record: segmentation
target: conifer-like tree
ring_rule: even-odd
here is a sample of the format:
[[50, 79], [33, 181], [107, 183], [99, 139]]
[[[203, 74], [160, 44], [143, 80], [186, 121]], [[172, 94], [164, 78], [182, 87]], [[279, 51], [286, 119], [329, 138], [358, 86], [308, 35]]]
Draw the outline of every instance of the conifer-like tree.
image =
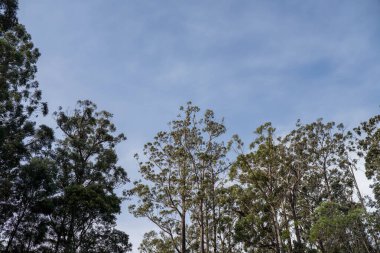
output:
[[37, 70], [36, 63], [40, 54], [33, 44], [30, 36], [23, 25], [19, 24], [16, 15], [18, 5], [16, 0], [0, 0], [0, 7], [0, 147], [0, 250], [9, 251], [25, 251], [34, 249], [44, 236], [44, 215], [49, 209], [45, 198], [52, 192], [52, 166], [46, 159], [46, 152], [50, 149], [53, 138], [53, 132], [49, 127], [43, 126], [37, 127], [34, 117], [47, 114], [47, 105], [41, 101], [41, 94], [35, 76]]

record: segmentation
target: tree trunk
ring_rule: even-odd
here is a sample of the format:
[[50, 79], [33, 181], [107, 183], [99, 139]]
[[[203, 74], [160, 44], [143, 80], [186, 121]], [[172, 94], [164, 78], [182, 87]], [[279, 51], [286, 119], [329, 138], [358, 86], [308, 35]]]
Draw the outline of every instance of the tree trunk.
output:
[[181, 224], [181, 253], [186, 253], [186, 202], [185, 197], [186, 197], [184, 192], [182, 192], [182, 197], [181, 195], [182, 201], [182, 207]]
[[213, 169], [212, 174], [212, 207], [213, 231], [213, 243], [214, 253], [217, 253], [217, 229], [216, 212], [215, 194], [215, 173]]
[[286, 227], [287, 230], [289, 234], [287, 238], [288, 243], [289, 247], [289, 252], [293, 252], [292, 242], [291, 238], [289, 225], [289, 221], [288, 217], [286, 213], [286, 210], [284, 210], [284, 216]]
[[297, 201], [294, 191], [293, 189], [290, 198], [291, 208], [292, 216], [294, 224], [294, 228], [297, 242], [298, 246], [299, 247], [302, 243], [301, 239], [301, 235], [300, 230], [298, 224], [298, 218], [296, 210], [296, 205], [297, 205], [296, 201]]
[[277, 218], [277, 213], [273, 207], [270, 208], [272, 209], [273, 221], [274, 228], [276, 243], [276, 252], [279, 253], [283, 253], [283, 245], [281, 237], [281, 233]]
[[201, 222], [200, 222], [201, 224], [201, 253], [205, 253], [205, 231], [204, 218], [203, 201], [203, 197], [201, 197], [200, 206], [200, 212], [201, 218], [200, 216]]
[[6, 247], [5, 252], [8, 252], [10, 247], [17, 232], [18, 228], [21, 223], [22, 219], [24, 218], [27, 207], [26, 206], [22, 212], [21, 216], [19, 217], [11, 234]]

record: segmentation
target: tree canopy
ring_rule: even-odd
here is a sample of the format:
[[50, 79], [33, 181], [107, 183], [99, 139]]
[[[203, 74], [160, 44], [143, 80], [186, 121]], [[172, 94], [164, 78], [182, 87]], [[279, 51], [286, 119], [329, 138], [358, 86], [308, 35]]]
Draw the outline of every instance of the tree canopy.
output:
[[[139, 167], [139, 177], [131, 185], [126, 171], [119, 163], [116, 147], [127, 138], [114, 126], [112, 113], [98, 109], [94, 102], [87, 100], [78, 101], [74, 110], [69, 111], [61, 107], [53, 114], [55, 121], [53, 128], [38, 123], [37, 117], [49, 114], [36, 78], [39, 51], [33, 44], [31, 36], [17, 18], [18, 1], [14, 0], [0, 0], [0, 252], [10, 252], [121, 253], [132, 251], [129, 235], [116, 227], [117, 215], [123, 212], [121, 203], [127, 199], [130, 213], [138, 218], [143, 217], [151, 221], [153, 229], [145, 234], [139, 247], [141, 253], [286, 253], [329, 252], [380, 253], [380, 115], [375, 115], [351, 130], [340, 124], [318, 120], [305, 124], [298, 120], [292, 130], [279, 135], [270, 121], [256, 128], [252, 142], [247, 147], [238, 135], [228, 137], [225, 122], [210, 109], [204, 110], [190, 102], [180, 107], [178, 116], [170, 122], [168, 128], [158, 132], [136, 157]], [[362, 196], [355, 173], [362, 164], [373, 191], [373, 196]]]

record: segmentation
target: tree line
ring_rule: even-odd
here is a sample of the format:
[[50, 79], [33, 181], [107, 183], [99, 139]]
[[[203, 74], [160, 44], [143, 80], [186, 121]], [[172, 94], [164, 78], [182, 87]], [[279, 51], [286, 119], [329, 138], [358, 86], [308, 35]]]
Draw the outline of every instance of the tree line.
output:
[[[225, 144], [222, 137], [226, 130], [223, 121], [216, 120], [213, 111], [207, 110], [201, 115], [198, 107], [188, 103], [176, 120], [172, 121], [168, 131], [159, 132], [152, 142], [147, 143], [144, 148], [144, 158], [140, 162], [140, 172], [143, 179], [135, 182], [129, 193], [137, 198], [137, 203], [130, 205], [130, 211], [137, 217], [146, 217], [158, 227], [158, 232], [152, 231], [145, 234], [140, 250], [145, 253], [164, 252], [199, 252], [203, 253], [272, 252], [278, 253], [291, 252], [379, 252], [380, 218], [379, 214], [380, 194], [379, 174], [380, 156], [380, 116], [373, 117], [350, 132], [343, 125], [320, 120], [307, 124], [297, 122], [295, 129], [279, 137], [271, 123], [266, 123], [256, 128], [254, 140], [246, 147], [237, 135]], [[372, 182], [374, 199], [362, 195], [355, 174], [360, 160], [364, 160], [366, 177]]]
[[[321, 120], [306, 124], [298, 121], [293, 130], [279, 136], [271, 123], [265, 123], [257, 128], [253, 139], [248, 146], [236, 135], [228, 140], [223, 120], [219, 120], [211, 109], [204, 111], [190, 102], [181, 108], [178, 116], [171, 122], [166, 130], [158, 132], [154, 138], [144, 146], [141, 154], [136, 156], [139, 165], [140, 179], [130, 184], [126, 170], [119, 165], [115, 147], [125, 139], [112, 122], [112, 114], [98, 109], [93, 101], [81, 100], [72, 112], [60, 108], [53, 113], [56, 123], [56, 133], [51, 127], [37, 123], [36, 117], [49, 114], [48, 107], [42, 99], [42, 93], [35, 78], [39, 53], [24, 26], [17, 21], [17, 0], [0, 0], [0, 252], [131, 252], [130, 236], [116, 228], [116, 215], [120, 213], [122, 201], [128, 201], [130, 214], [150, 220], [155, 229], [145, 234], [139, 248], [141, 253], [240, 253], [331, 252], [380, 253], [380, 115], [374, 116], [350, 131], [342, 125]], [[374, 196], [365, 196], [361, 193], [355, 174], [363, 165]], [[124, 186], [128, 189], [121, 196], [115, 190]]]

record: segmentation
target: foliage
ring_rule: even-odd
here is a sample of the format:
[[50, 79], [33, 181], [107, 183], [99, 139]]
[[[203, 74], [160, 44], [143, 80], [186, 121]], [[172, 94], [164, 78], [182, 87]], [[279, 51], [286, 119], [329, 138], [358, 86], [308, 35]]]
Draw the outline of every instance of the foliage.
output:
[[18, 23], [16, 15], [18, 4], [16, 0], [0, 0], [0, 180], [0, 251], [5, 252], [126, 252], [131, 250], [128, 234], [114, 229], [116, 216], [120, 211], [121, 197], [117, 196], [114, 190], [128, 181], [126, 173], [123, 168], [117, 165], [116, 145], [125, 139], [124, 135], [114, 135], [116, 129], [111, 121], [112, 115], [106, 111], [97, 112], [95, 104], [89, 101], [79, 101], [79, 108], [70, 116], [61, 110], [56, 114], [57, 124], [65, 136], [64, 139], [56, 141], [52, 129], [44, 125], [36, 126], [35, 117], [48, 114], [47, 104], [42, 102], [39, 84], [35, 79], [37, 69], [36, 64], [40, 53], [34, 46], [24, 26]]
[[217, 140], [225, 131], [224, 124], [214, 120], [214, 113], [208, 109], [201, 118], [197, 115], [201, 108], [188, 103], [186, 107], [180, 107], [181, 113], [176, 120], [172, 121], [168, 132], [161, 131], [156, 136], [154, 142], [147, 143], [144, 148], [144, 155], [148, 157], [146, 162], [140, 162], [140, 173], [147, 183], [140, 181], [135, 182], [135, 186], [129, 193], [137, 197], [138, 203], [130, 206], [130, 211], [137, 217], [147, 217], [163, 232], [177, 252], [218, 252], [218, 241], [220, 237], [219, 221], [223, 215], [218, 202], [218, 188], [221, 182], [219, 176], [226, 168], [225, 158], [227, 149], [222, 142]]
[[[178, 117], [170, 122], [168, 131], [159, 131], [152, 142], [145, 144], [142, 159], [138, 157], [141, 178], [126, 193], [131, 200], [129, 210], [134, 216], [147, 218], [160, 230], [146, 233], [139, 248], [142, 253], [182, 253], [199, 252], [203, 253], [320, 252], [380, 253], [380, 115], [373, 116], [354, 129], [355, 136], [342, 125], [320, 119], [308, 124], [297, 122], [295, 128], [279, 137], [271, 123], [266, 123], [258, 127], [248, 152], [244, 151], [244, 143], [236, 134], [226, 146], [224, 142], [226, 130], [223, 120], [217, 121], [213, 111], [207, 109], [202, 115], [200, 108], [190, 102], [181, 108]], [[132, 247], [127, 234], [115, 228], [117, 215], [121, 212], [121, 204], [124, 199], [115, 191], [129, 182], [126, 171], [118, 163], [116, 146], [127, 138], [122, 134], [118, 134], [110, 112], [98, 111], [94, 103], [88, 100], [79, 101], [73, 112], [66, 112], [61, 108], [54, 114], [61, 139], [55, 139], [54, 132], [50, 127], [37, 124], [36, 117], [47, 115], [47, 104], [42, 101], [42, 93], [35, 78], [39, 53], [25, 28], [17, 19], [18, 0], [0, 0], [0, 252], [129, 252]], [[365, 165], [365, 174], [371, 182], [374, 196], [362, 196], [354, 172], [362, 161]]]
[[[50, 215], [49, 226], [49, 240], [52, 247], [59, 251], [81, 252], [94, 251], [93, 247], [98, 251], [97, 247], [89, 245], [89, 240], [97, 244], [98, 240], [94, 240], [94, 235], [105, 240], [123, 239], [125, 246], [120, 247], [119, 253], [121, 249], [128, 250], [128, 237], [123, 236], [111, 227], [115, 226], [116, 214], [120, 213], [120, 206], [122, 199], [115, 194], [114, 189], [128, 181], [127, 175], [124, 169], [117, 165], [117, 156], [115, 150], [115, 146], [126, 138], [121, 134], [115, 135], [116, 128], [111, 121], [112, 114], [104, 111], [96, 112], [96, 105], [89, 101], [79, 101], [77, 109], [70, 115], [61, 110], [55, 114], [57, 118], [57, 123], [64, 136], [63, 140], [58, 140], [53, 156], [58, 170], [56, 182], [58, 188], [53, 198], [55, 209]], [[108, 235], [112, 231], [113, 235]]]

